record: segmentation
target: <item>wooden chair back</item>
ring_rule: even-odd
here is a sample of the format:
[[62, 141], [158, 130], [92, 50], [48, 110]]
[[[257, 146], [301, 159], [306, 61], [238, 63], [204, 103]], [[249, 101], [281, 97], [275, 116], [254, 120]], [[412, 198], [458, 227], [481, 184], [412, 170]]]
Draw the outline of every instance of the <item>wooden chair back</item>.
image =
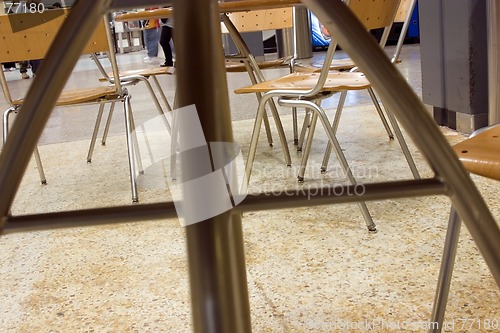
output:
[[[8, 14], [0, 15], [0, 38], [2, 46], [0, 49], [0, 62], [11, 62], [43, 59], [69, 12], [63, 8], [58, 10], [47, 10], [42, 13], [38, 13], [34, 14], [30, 13]], [[85, 48], [84, 53], [109, 52], [109, 45], [106, 33], [104, 20], [98, 26], [91, 39]]]
[[363, 24], [367, 30], [369, 30], [390, 27], [392, 24], [396, 15], [396, 13], [400, 0], [371, 0], [368, 5], [366, 0], [349, 0], [348, 5], [353, 12]]
[[[0, 52], [0, 63], [35, 60], [45, 58], [50, 47], [69, 13], [68, 9], [57, 9], [55, 10], [47, 10], [41, 13], [24, 13], [6, 14], [0, 15], [0, 39], [1, 43]], [[115, 77], [119, 77], [116, 62], [113, 42], [111, 37], [109, 24], [104, 19], [99, 22], [99, 23], [89, 41], [82, 52], [84, 54], [107, 52]], [[0, 71], [0, 82], [5, 97], [8, 103], [12, 106], [15, 102], [12, 97], [4, 73]], [[120, 82], [116, 81], [115, 88], [117, 92], [121, 90]], [[79, 99], [74, 99], [70, 104]]]
[[[229, 13], [228, 16], [240, 33], [248, 32], [285, 29], [293, 27], [293, 13], [292, 8], [277, 8], [279, 9], [257, 10], [246, 12], [241, 12]], [[229, 33], [223, 23], [221, 27], [223, 33]]]
[[405, 22], [408, 16], [408, 12], [412, 9], [414, 4], [412, 4], [413, 0], [401, 0], [395, 17], [394, 22], [401, 23]]

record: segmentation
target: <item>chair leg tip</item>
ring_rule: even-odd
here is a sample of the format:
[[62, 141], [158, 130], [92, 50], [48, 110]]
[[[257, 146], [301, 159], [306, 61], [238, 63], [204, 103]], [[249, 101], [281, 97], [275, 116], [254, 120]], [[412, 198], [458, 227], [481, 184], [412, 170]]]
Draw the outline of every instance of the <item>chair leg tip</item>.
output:
[[377, 233], [377, 230], [376, 225], [370, 225], [372, 226], [368, 226], [368, 231], [371, 233]]
[[41, 183], [43, 185], [47, 185], [47, 181], [46, 180], [42, 180]]
[[320, 169], [320, 173], [323, 174], [325, 174], [327, 170], [325, 170], [327, 169], [323, 167]]
[[269, 147], [273, 147], [273, 143], [269, 143]]
[[91, 159], [87, 159], [87, 163], [91, 163], [93, 161]]
[[304, 181], [304, 177], [300, 176], [298, 176], [297, 179], [299, 183], [303, 183]]

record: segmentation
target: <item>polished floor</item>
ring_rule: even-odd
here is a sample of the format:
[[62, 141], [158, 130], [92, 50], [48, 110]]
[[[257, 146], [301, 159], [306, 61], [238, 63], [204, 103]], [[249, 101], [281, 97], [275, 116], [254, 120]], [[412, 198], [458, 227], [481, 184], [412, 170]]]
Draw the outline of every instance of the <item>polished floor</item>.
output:
[[[368, 233], [357, 205], [349, 204], [246, 213], [242, 216], [253, 332], [424, 332], [428, 326], [450, 205], [446, 196], [368, 202], [368, 207], [377, 225], [378, 233]], [[103, 226], [3, 234], [0, 238], [0, 274], [2, 281], [0, 296], [0, 332], [192, 332], [188, 271], [184, 232], [177, 219]], [[106, 146], [97, 146], [92, 163], [86, 163], [86, 155], [97, 111], [96, 107], [59, 108], [54, 111], [40, 140], [40, 150], [48, 182], [45, 186], [40, 184], [35, 163], [30, 164], [12, 207], [13, 215], [129, 204], [130, 195], [123, 115], [117, 107]], [[411, 174], [397, 143], [389, 140], [366, 93], [349, 93], [338, 134], [339, 139], [355, 176], [360, 184], [387, 180], [410, 179]], [[500, 310], [500, 292], [468, 232], [463, 227], [446, 318], [445, 332], [495, 332], [499, 330]], [[295, 176], [301, 155], [292, 150], [293, 168], [285, 167], [276, 133], [274, 147], [269, 147], [261, 135], [250, 192], [283, 193], [323, 184], [344, 184], [346, 180], [335, 158], [331, 158], [329, 171], [323, 176], [319, 171], [326, 140], [323, 130], [318, 126], [304, 184], [298, 185]], [[146, 132], [141, 148], [146, 173], [138, 176], [140, 204], [169, 200], [168, 167], [154, 156], [154, 147], [161, 143], [162, 131]], [[257, 103], [254, 96], [235, 95], [231, 90], [250, 83], [245, 74], [227, 74], [234, 136], [246, 157]], [[417, 94], [421, 94], [419, 45], [406, 45], [398, 67]], [[157, 113], [144, 86], [130, 87], [136, 124], [140, 127], [155, 118]], [[496, 219], [500, 218], [498, 199], [500, 183], [472, 176]], [[82, 58], [67, 86], [93, 85], [98, 75], [87, 58]], [[142, 66], [143, 51], [118, 56], [121, 68]], [[19, 72], [9, 72], [7, 77], [15, 92], [22, 96], [32, 80], [21, 80]], [[421, 174], [429, 178], [432, 173], [422, 156], [410, 141], [409, 145]], [[170, 100], [175, 94], [175, 77], [162, 77], [161, 82]], [[288, 109], [280, 108], [291, 149], [291, 117]], [[451, 144], [461, 141], [466, 136], [446, 128], [440, 128]], [[330, 115], [334, 114], [337, 96], [323, 102]], [[267, 77], [283, 74], [281, 70], [268, 70]], [[322, 53], [316, 52], [313, 61], [321, 61]], [[0, 107], [8, 107], [1, 98]]]

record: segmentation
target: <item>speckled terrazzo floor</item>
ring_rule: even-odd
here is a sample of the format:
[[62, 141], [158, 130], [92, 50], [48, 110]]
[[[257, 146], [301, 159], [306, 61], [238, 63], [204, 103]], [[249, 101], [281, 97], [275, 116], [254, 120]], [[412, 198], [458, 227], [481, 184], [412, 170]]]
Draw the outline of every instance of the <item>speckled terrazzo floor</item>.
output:
[[[352, 204], [249, 213], [242, 215], [253, 332], [424, 332], [429, 319], [450, 205], [445, 196], [371, 202], [368, 206], [378, 227], [378, 233], [368, 233], [358, 207]], [[188, 332], [192, 331], [187, 266], [183, 230], [176, 219], [105, 226], [7, 234], [0, 237], [0, 275], [3, 281], [0, 296], [0, 332]], [[92, 164], [84, 162], [89, 139], [56, 140], [39, 146], [49, 185], [40, 185], [34, 163], [30, 165], [12, 209], [12, 214], [20, 214], [126, 204], [131, 202], [124, 136], [117, 131], [104, 147], [96, 147]], [[358, 105], [349, 105], [344, 113], [338, 136], [359, 183], [410, 178], [411, 175], [397, 144], [388, 140], [374, 110], [361, 95]], [[486, 332], [476, 325], [500, 320], [500, 293], [466, 229], [463, 228], [446, 316], [448, 332]], [[269, 148], [261, 135], [250, 191], [276, 191], [283, 188], [299, 188], [294, 174], [300, 155], [292, 151], [293, 168], [284, 167], [279, 145]], [[303, 186], [346, 182], [335, 159], [330, 160], [330, 171], [322, 176], [318, 171], [326, 138], [319, 127]], [[163, 184], [168, 171], [158, 162], [138, 178], [141, 203], [164, 201], [170, 197]], [[498, 199], [500, 183], [477, 177], [473, 178], [498, 222], [500, 215]], [[239, 119], [232, 124], [236, 141], [246, 156], [252, 124], [251, 119]], [[419, 153], [410, 142], [410, 147], [423, 176], [432, 175]], [[443, 132], [453, 144], [465, 136], [442, 127]], [[283, 119], [289, 140], [291, 136], [291, 118], [284, 114]], [[364, 330], [359, 322], [377, 324]]]

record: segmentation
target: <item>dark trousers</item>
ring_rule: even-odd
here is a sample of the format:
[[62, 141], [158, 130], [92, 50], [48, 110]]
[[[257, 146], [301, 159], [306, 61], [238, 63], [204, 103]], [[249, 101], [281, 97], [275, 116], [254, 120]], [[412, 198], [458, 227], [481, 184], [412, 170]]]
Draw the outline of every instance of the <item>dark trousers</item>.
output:
[[23, 73], [27, 73], [27, 69], [30, 64], [33, 74], [36, 74], [37, 71], [40, 64], [41, 64], [41, 60], [33, 60], [29, 61], [24, 61], [20, 62], [20, 72]]
[[171, 40], [173, 40], [173, 30], [171, 27], [167, 26], [162, 26], [160, 37], [160, 41], [159, 42], [162, 48], [165, 55], [165, 65], [168, 66], [173, 66], [173, 58], [172, 49], [170, 43]]

